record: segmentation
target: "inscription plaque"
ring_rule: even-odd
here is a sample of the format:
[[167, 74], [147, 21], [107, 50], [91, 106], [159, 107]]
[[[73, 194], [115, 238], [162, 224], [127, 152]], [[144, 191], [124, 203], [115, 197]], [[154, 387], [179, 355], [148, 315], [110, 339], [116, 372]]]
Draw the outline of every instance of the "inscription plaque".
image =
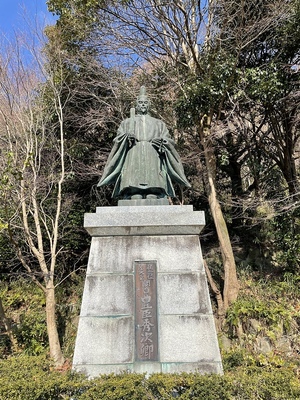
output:
[[135, 316], [136, 338], [135, 336], [136, 346], [136, 361], [158, 361], [158, 334], [157, 311], [157, 261], [135, 261], [135, 285], [136, 289]]

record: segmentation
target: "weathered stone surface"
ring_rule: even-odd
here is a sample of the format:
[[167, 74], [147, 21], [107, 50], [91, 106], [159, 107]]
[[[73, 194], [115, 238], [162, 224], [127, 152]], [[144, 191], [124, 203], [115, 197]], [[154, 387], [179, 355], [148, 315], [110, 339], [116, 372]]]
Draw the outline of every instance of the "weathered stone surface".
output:
[[162, 372], [161, 363], [159, 362], [135, 362], [133, 368], [134, 368], [134, 372], [139, 373], [145, 373], [148, 375], [155, 373], [159, 373]]
[[96, 318], [88, 317], [82, 317], [80, 318], [73, 363], [74, 365], [115, 364], [133, 363], [134, 354], [134, 339], [132, 333], [134, 329], [133, 317], [116, 317], [112, 318], [106, 317], [100, 317]]
[[288, 354], [292, 353], [292, 347], [290, 338], [287, 336], [283, 336], [277, 340], [276, 343], [276, 349], [281, 352], [284, 353]]
[[85, 285], [85, 289], [82, 302], [81, 313], [82, 316], [94, 316], [121, 315], [125, 314], [129, 315], [133, 315], [134, 305], [133, 275], [119, 275], [115, 276], [103, 274], [99, 275], [87, 276]]
[[158, 260], [158, 268], [159, 272], [177, 271], [178, 272], [199, 271], [204, 273], [203, 261], [201, 254], [201, 249], [198, 236], [177, 236], [139, 236], [93, 237], [90, 252], [87, 274], [108, 273], [133, 273], [133, 261], [138, 260]]
[[160, 314], [195, 314], [199, 313], [206, 314], [212, 314], [212, 310], [211, 310], [205, 275], [198, 272], [188, 273], [181, 273], [160, 274], [158, 284]]
[[185, 363], [162, 363], [162, 367], [161, 372], [166, 373], [176, 373], [187, 372], [185, 373], [193, 372], [197, 372], [201, 374], [221, 374], [223, 373], [222, 364], [217, 361], [215, 362]]
[[[96, 213], [101, 215], [110, 214], [113, 210], [113, 214], [118, 215], [122, 215], [125, 213], [129, 213], [133, 215], [135, 214], [140, 215], [140, 213], [152, 214], [161, 215], [160, 213], [167, 213], [171, 215], [178, 213], [186, 212], [190, 213], [194, 213], [192, 205], [164, 205], [164, 207], [151, 206], [147, 203], [150, 199], [142, 199], [146, 205], [137, 207], [131, 206], [129, 210], [128, 207], [123, 206], [113, 207], [96, 207]], [[200, 212], [204, 218], [204, 212]], [[127, 202], [127, 199], [122, 201]]]
[[169, 207], [169, 202], [167, 198], [162, 198], [160, 199], [139, 199], [123, 200], [119, 200], [118, 202], [118, 206], [126, 206], [130, 207], [135, 206], [148, 206], [150, 205], [155, 206], [160, 205], [160, 206], [164, 205], [168, 205]]
[[194, 212], [190, 212], [190, 206], [165, 206], [142, 206], [134, 207], [120, 206], [116, 208], [110, 207], [97, 208], [97, 213], [89, 214], [85, 214], [84, 221], [84, 226], [92, 236], [107, 236], [157, 235], [196, 235], [200, 233], [205, 224], [204, 212], [200, 211]]
[[161, 362], [166, 363], [186, 362], [195, 363], [220, 361], [220, 356], [213, 319], [207, 316], [203, 316], [197, 315], [193, 316], [185, 315], [168, 315], [160, 317], [160, 350]]
[[265, 337], [259, 337], [257, 340], [257, 351], [262, 352], [260, 353], [266, 354], [270, 353], [272, 351], [272, 347], [269, 339]]
[[219, 339], [220, 339], [221, 348], [225, 350], [225, 351], [229, 351], [230, 350], [232, 346], [232, 342], [228, 337], [223, 334], [222, 334]]
[[261, 325], [259, 321], [255, 319], [251, 318], [248, 322], [249, 326], [249, 333], [257, 334], [258, 333], [261, 331]]
[[102, 364], [85, 364], [87, 365], [81, 364], [83, 365], [77, 364], [76, 367], [73, 363], [73, 367], [77, 372], [82, 373], [86, 375], [90, 378], [95, 378], [103, 374], [112, 374], [110, 373], [120, 374], [126, 372], [133, 372], [133, 364], [123, 364], [119, 363], [121, 364], [111, 364], [113, 365], [106, 364], [100, 365]]
[[[191, 206], [147, 206], [129, 207], [124, 206], [98, 212], [96, 219], [99, 226], [94, 226], [92, 220], [88, 220], [88, 225], [92, 226], [92, 240], [73, 363], [73, 368], [92, 377], [105, 373], [128, 371], [145, 372], [149, 374], [157, 372], [166, 372], [197, 371], [201, 373], [222, 373], [222, 366], [209, 296], [198, 234], [186, 234], [186, 227], [181, 225], [185, 221], [192, 221], [198, 232], [202, 229], [204, 218], [193, 212]], [[158, 356], [151, 362], [136, 356], [135, 330], [140, 329], [152, 339], [153, 332], [143, 325], [136, 328], [136, 292], [138, 288], [135, 265], [155, 265], [157, 291], [151, 289], [151, 294], [157, 297], [157, 317], [158, 337]], [[141, 226], [141, 235], [133, 235], [131, 230], [121, 236], [124, 229], [123, 223], [129, 224], [134, 221], [136, 228], [138, 219]], [[103, 236], [99, 234], [100, 230], [110, 224], [121, 229], [116, 235]], [[163, 232], [165, 222], [169, 232], [176, 232], [173, 234], [156, 233]], [[146, 223], [156, 227], [154, 231], [146, 227]], [[147, 285], [147, 277], [142, 284]], [[148, 302], [152, 308], [154, 303]], [[125, 213], [128, 217], [125, 222]]]

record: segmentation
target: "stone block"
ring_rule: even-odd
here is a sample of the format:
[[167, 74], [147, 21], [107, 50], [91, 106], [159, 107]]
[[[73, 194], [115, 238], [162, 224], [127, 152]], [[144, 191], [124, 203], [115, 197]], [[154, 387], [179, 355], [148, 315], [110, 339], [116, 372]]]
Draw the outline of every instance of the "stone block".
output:
[[220, 361], [220, 356], [213, 319], [206, 316], [172, 315], [165, 315], [160, 317], [160, 354], [162, 363], [188, 362], [193, 363]]
[[89, 233], [93, 236], [125, 236], [148, 235], [199, 235], [205, 224], [204, 212], [200, 211], [195, 212], [191, 212], [191, 206], [165, 206], [143, 206], [131, 207], [123, 206], [117, 207], [107, 207], [97, 208], [97, 213], [87, 213], [84, 217], [84, 226]]
[[258, 337], [257, 339], [257, 343], [256, 347], [258, 352], [265, 354], [268, 354], [273, 351], [271, 343], [269, 339], [270, 338], [264, 337]]
[[196, 372], [202, 374], [222, 374], [223, 372], [222, 366], [220, 362], [204, 362], [192, 363], [186, 362], [188, 363], [162, 363], [162, 373], [180, 373], [184, 372], [189, 373], [194, 373]]
[[134, 294], [133, 275], [119, 275], [113, 274], [107, 275], [103, 274], [101, 275], [87, 276], [85, 284], [84, 293], [82, 301], [81, 314], [83, 316], [107, 316], [127, 314], [132, 315], [134, 310]]
[[119, 363], [121, 364], [114, 364], [110, 365], [108, 364], [104, 365], [98, 364], [74, 365], [73, 368], [78, 372], [86, 375], [90, 378], [94, 378], [99, 377], [99, 375], [115, 373], [113, 374], [120, 374], [126, 372], [128, 373], [133, 372], [133, 364], [123, 364]]
[[121, 206], [133, 207], [138, 206], [170, 206], [169, 202], [167, 198], [160, 198], [158, 199], [136, 199], [124, 200], [120, 200], [119, 199], [118, 204], [119, 208]]
[[133, 317], [101, 317], [97, 318], [89, 317], [81, 317], [79, 323], [78, 331], [73, 362], [74, 365], [91, 364], [117, 364], [132, 363], [134, 355], [134, 337], [133, 339], [134, 326]]
[[212, 314], [207, 287], [206, 278], [204, 274], [194, 273], [178, 273], [160, 274], [158, 281], [158, 290], [159, 308], [161, 314]]
[[144, 373], [148, 375], [147, 376], [155, 373], [159, 373], [162, 372], [161, 367], [161, 363], [159, 362], [135, 362], [134, 365], [134, 372], [144, 374]]
[[291, 339], [287, 336], [283, 336], [277, 340], [276, 343], [276, 349], [280, 352], [288, 354], [286, 355], [291, 355], [292, 353], [292, 346]]
[[204, 273], [204, 270], [200, 244], [198, 236], [185, 236], [170, 235], [166, 236], [139, 236], [93, 237], [90, 252], [87, 275], [101, 273], [121, 273], [119, 274], [133, 273], [133, 263], [137, 260], [158, 260], [158, 272], [183, 271], [196, 271]]
[[[149, 374], [159, 372], [181, 372], [222, 373], [222, 365], [214, 323], [198, 234], [204, 226], [204, 212], [193, 212], [192, 206], [146, 206], [142, 204], [135, 206], [106, 207], [97, 208], [97, 213], [85, 215], [85, 226], [92, 236], [92, 241], [73, 361], [73, 368], [92, 377], [113, 372], [118, 373], [129, 371]], [[155, 278], [147, 275], [147, 268], [142, 266], [154, 265]], [[138, 274], [137, 264], [143, 269], [142, 280]], [[144, 307], [146, 311], [139, 312], [137, 306]], [[152, 317], [146, 324], [148, 313]], [[144, 295], [143, 300], [140, 295], [141, 291]]]

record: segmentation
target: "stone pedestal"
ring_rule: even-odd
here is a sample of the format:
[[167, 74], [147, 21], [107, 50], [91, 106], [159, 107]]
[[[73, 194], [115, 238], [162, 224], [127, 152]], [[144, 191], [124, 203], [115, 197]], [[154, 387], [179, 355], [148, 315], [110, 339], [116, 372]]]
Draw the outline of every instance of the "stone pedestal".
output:
[[222, 373], [222, 366], [198, 236], [205, 223], [203, 212], [193, 212], [192, 206], [126, 206], [97, 208], [96, 214], [86, 214], [84, 226], [92, 237], [92, 241], [80, 316], [73, 365], [73, 369], [84, 373], [91, 377], [112, 372], [117, 373], [124, 371], [145, 372], [149, 374], [157, 372], [179, 372]]

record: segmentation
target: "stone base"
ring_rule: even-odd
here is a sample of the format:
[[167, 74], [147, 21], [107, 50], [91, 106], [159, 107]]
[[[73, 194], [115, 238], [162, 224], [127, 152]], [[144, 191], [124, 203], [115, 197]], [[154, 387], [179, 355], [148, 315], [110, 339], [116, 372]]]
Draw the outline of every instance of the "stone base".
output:
[[159, 198], [157, 199], [137, 199], [123, 200], [119, 200], [118, 202], [118, 206], [131, 206], [129, 207], [136, 206], [152, 206], [169, 205], [169, 202], [167, 198]]
[[[135, 221], [131, 229], [124, 229], [124, 224], [120, 223], [119, 234], [116, 234], [116, 225], [128, 218], [128, 207], [110, 207], [109, 213], [115, 216], [113, 227], [114, 236], [107, 235], [107, 210], [97, 208], [97, 215], [86, 217], [86, 227], [98, 235], [93, 236], [90, 253], [73, 362], [73, 369], [94, 377], [100, 374], [117, 373], [128, 371], [147, 373], [164, 372], [172, 373], [177, 372], [222, 373], [222, 365], [203, 263], [198, 234], [186, 234], [190, 226], [193, 233], [197, 224], [199, 233], [204, 224], [203, 212], [193, 212], [189, 206], [159, 206], [147, 211], [137, 207], [133, 207], [129, 221]], [[139, 290], [136, 285], [137, 263], [155, 263], [156, 269], [156, 280], [157, 326], [153, 328], [157, 329], [157, 359], [140, 361], [137, 351], [135, 337], [137, 329], [142, 329], [136, 322], [137, 308], [136, 291]], [[170, 230], [173, 234], [157, 234], [157, 222], [153, 223], [155, 234], [151, 235], [148, 227], [138, 220], [150, 212], [156, 222], [161, 216], [164, 221], [168, 219], [173, 221]], [[98, 236], [101, 232], [101, 220], [106, 236]], [[131, 234], [140, 226], [141, 235]], [[187, 225], [181, 229], [184, 218]], [[162, 232], [166, 232], [166, 226], [162, 226]], [[185, 234], [179, 234], [182, 229]]]

